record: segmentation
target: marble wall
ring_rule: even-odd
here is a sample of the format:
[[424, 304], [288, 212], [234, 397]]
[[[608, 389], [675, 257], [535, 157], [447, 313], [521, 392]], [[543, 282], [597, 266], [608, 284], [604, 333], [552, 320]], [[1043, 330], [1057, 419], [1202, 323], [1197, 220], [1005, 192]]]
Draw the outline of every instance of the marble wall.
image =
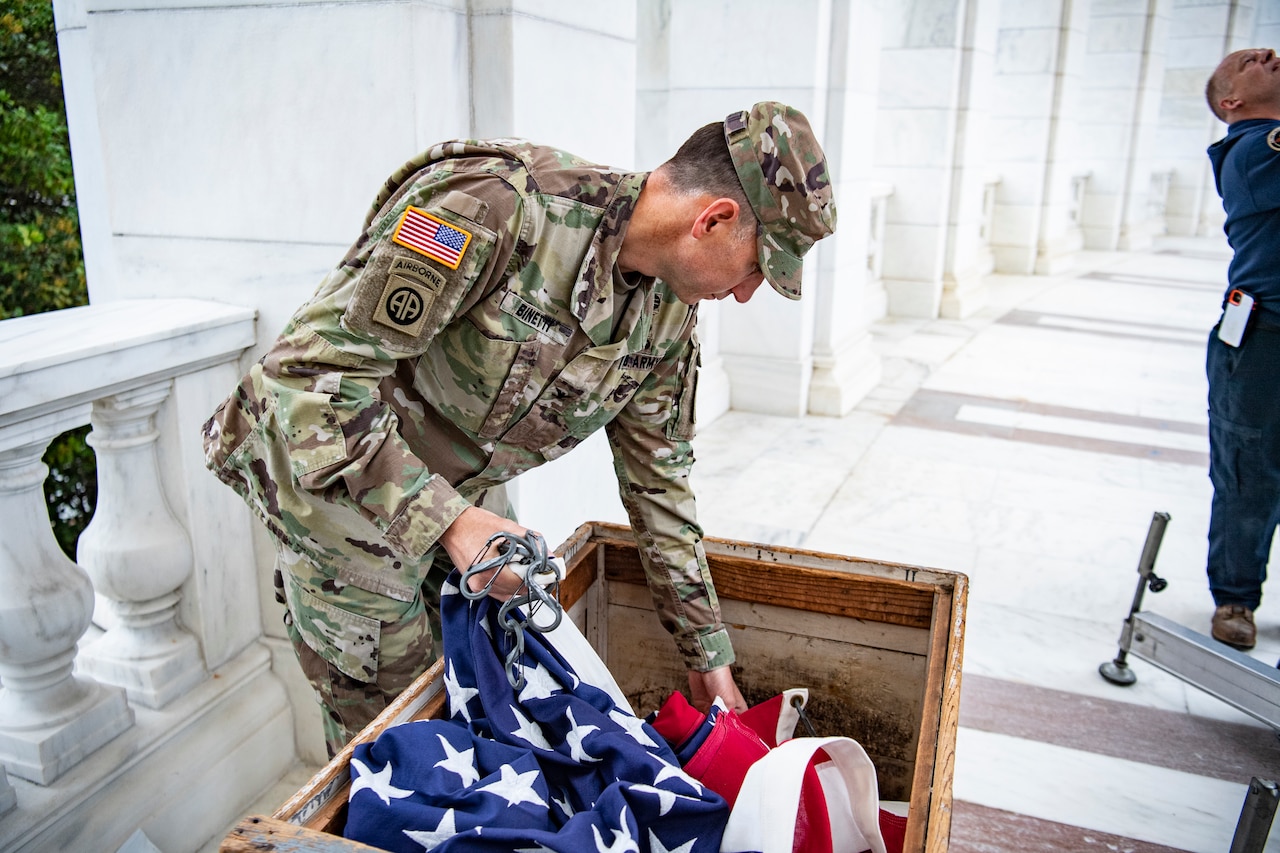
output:
[[[1239, 32], [1251, 28], [1256, 11], [1249, 3], [1218, 1], [1173, 0], [1160, 115], [1161, 149], [1155, 155], [1156, 168], [1172, 171], [1165, 218], [1169, 233], [1181, 235], [1202, 235], [1221, 230], [1223, 214], [1209, 162], [1203, 151], [1210, 143], [1225, 134], [1225, 127], [1213, 117], [1207, 106], [1204, 93], [1206, 81], [1226, 54], [1242, 46]], [[1236, 30], [1235, 34], [1227, 32], [1230, 25]]]
[[871, 251], [871, 198], [874, 184], [873, 147], [881, 36], [881, 12], [877, 5], [856, 0], [836, 0], [831, 7], [831, 39], [823, 145], [828, 157], [838, 209], [837, 233], [820, 243], [807, 267], [815, 273], [816, 291], [805, 295], [815, 303], [812, 380], [809, 387], [808, 412], [836, 416], [846, 414], [877, 382], [881, 374], [880, 361], [871, 349], [868, 323], [884, 314], [884, 286], [876, 287], [868, 261]]
[[1273, 0], [1085, 0], [1077, 2], [1005, 3], [1001, 7], [995, 73], [990, 158], [1000, 179], [991, 239], [998, 271], [1050, 273], [1069, 266], [1081, 246], [1097, 249], [1141, 247], [1158, 233], [1203, 234], [1220, 230], [1223, 215], [1203, 150], [1225, 130], [1209, 113], [1203, 99], [1204, 82], [1225, 53], [1253, 43], [1265, 44], [1274, 35], [1280, 6]]
[[937, 316], [941, 303], [946, 231], [952, 198], [951, 171], [957, 140], [957, 113], [962, 62], [963, 14], [967, 4], [944, 0], [914, 0], [885, 5], [873, 160], [876, 176], [894, 186], [886, 216], [884, 274], [889, 314], [924, 317]]
[[[788, 5], [788, 40], [769, 39], [778, 24], [775, 6], [765, 0], [702, 2], [695, 0], [650, 0], [641, 4], [645, 11], [644, 51], [641, 56], [643, 88], [636, 96], [648, 168], [656, 165], [672, 153], [693, 129], [767, 99], [790, 103], [808, 116], [821, 136], [826, 128], [826, 78], [831, 46], [828, 30], [832, 4], [823, 0], [807, 0]], [[732, 406], [800, 415], [805, 409], [811, 371], [814, 313], [812, 299], [793, 303], [764, 287], [750, 304], [705, 304], [707, 353], [703, 381], [710, 391], [708, 398]], [[805, 289], [815, 287], [812, 264], [806, 272]], [[705, 419], [720, 414], [700, 405], [699, 416]]]
[[1255, 0], [1251, 3], [1246, 0], [1236, 0], [1243, 7], [1254, 7], [1256, 18], [1253, 27], [1253, 40], [1249, 46], [1272, 46], [1280, 44], [1280, 3], [1275, 0]]
[[[466, 21], [462, 3], [390, 4], [360, 0], [339, 4], [113, 2], [61, 0], [56, 6], [65, 56], [85, 57], [93, 82], [85, 101], [69, 102], [69, 113], [97, 124], [72, 138], [79, 198], [102, 211], [95, 224], [111, 235], [102, 250], [111, 256], [90, 270], [89, 284], [92, 301], [167, 295], [199, 296], [258, 308], [260, 352], [353, 240], [368, 205], [387, 174], [431, 141], [467, 134], [470, 124]], [[67, 51], [69, 37], [81, 40], [81, 50]]]
[[1016, 0], [1003, 0], [995, 61], [989, 155], [1000, 182], [993, 217], [991, 243], [996, 269], [1007, 273], [1051, 272], [1059, 259], [1081, 248], [1079, 225], [1070, 217], [1071, 181], [1079, 171], [1075, 163], [1075, 119], [1069, 107], [1078, 101], [1088, 10], [1088, 3], [1058, 2], [1023, 3]]
[[[839, 241], [823, 241], [808, 257], [803, 288], [807, 298], [793, 303], [764, 287], [749, 304], [706, 304], [701, 308], [700, 329], [704, 347], [698, 418], [708, 421], [729, 408], [797, 415], [811, 408], [836, 415], [848, 410], [874, 382], [878, 368], [867, 339], [861, 287], [865, 278], [869, 131], [864, 120], [873, 106], [865, 72], [876, 53], [877, 6], [860, 0], [813, 0], [788, 5], [785, 25], [778, 20], [777, 5], [761, 0], [713, 3], [690, 0], [646, 0], [642, 1], [637, 101], [640, 161], [645, 169], [659, 164], [695, 128], [763, 100], [782, 100], [804, 111], [828, 149], [840, 212]], [[779, 26], [785, 26], [788, 38], [775, 38]]]
[[1085, 247], [1096, 249], [1139, 248], [1149, 245], [1155, 226], [1148, 208], [1160, 88], [1163, 73], [1171, 0], [1093, 0], [1084, 59], [1085, 69], [1082, 95], [1078, 107], [1079, 120], [1077, 145], [1080, 166], [1090, 174], [1081, 219]]
[[991, 271], [994, 260], [985, 234], [985, 200], [988, 184], [998, 179], [990, 154], [990, 115], [992, 106], [994, 61], [1001, 9], [1000, 0], [981, 0], [961, 5], [958, 75], [958, 96], [955, 109], [956, 143], [949, 178], [951, 188], [946, 223], [943, 263], [943, 289], [939, 310], [941, 316], [956, 319], [970, 316], [986, 304], [987, 296], [982, 277]]

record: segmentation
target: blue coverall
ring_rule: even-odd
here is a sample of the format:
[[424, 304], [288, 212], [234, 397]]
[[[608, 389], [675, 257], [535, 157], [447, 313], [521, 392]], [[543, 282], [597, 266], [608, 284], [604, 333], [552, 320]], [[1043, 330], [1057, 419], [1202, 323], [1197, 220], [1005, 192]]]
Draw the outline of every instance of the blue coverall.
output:
[[1235, 254], [1228, 272], [1229, 288], [1242, 290], [1254, 297], [1256, 307], [1241, 347], [1231, 347], [1218, 339], [1216, 326], [1208, 341], [1206, 364], [1209, 387], [1210, 474], [1213, 486], [1207, 571], [1215, 605], [1242, 605], [1254, 610], [1259, 606], [1273, 534], [1280, 520], [1280, 120], [1256, 119], [1232, 123], [1226, 136], [1207, 150], [1227, 216], [1224, 229]]

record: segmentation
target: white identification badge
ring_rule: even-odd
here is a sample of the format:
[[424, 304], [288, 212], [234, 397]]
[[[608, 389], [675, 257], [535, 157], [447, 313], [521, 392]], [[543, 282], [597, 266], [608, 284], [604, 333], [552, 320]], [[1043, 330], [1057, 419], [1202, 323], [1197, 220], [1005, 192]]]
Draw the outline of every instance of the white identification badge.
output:
[[1254, 297], [1238, 289], [1233, 289], [1228, 296], [1218, 331], [1218, 337], [1224, 343], [1233, 347], [1240, 347], [1247, 324], [1254, 307]]

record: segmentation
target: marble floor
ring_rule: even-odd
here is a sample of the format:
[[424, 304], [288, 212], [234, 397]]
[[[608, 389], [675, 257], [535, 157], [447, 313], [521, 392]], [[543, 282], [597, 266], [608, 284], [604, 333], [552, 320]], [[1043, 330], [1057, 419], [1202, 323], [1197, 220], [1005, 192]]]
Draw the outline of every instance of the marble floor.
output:
[[[700, 429], [695, 480], [702, 523], [709, 534], [963, 571], [970, 579], [951, 850], [960, 851], [1228, 851], [1251, 776], [1280, 779], [1280, 740], [1254, 719], [1142, 661], [1129, 660], [1139, 679], [1127, 689], [1104, 682], [1096, 668], [1111, 659], [1136, 586], [1138, 560], [1155, 510], [1171, 516], [1155, 568], [1169, 588], [1146, 596], [1145, 607], [1206, 635], [1212, 607], [1204, 575], [1210, 487], [1207, 477], [1204, 344], [1220, 303], [1230, 251], [1221, 240], [1168, 240], [1145, 252], [1086, 253], [1074, 272], [1050, 277], [991, 276], [989, 307], [965, 321], [885, 319], [871, 328], [884, 367], [881, 384], [845, 418], [783, 418], [733, 412]], [[1280, 656], [1280, 612], [1263, 606], [1254, 656], [1272, 667]], [[1280, 830], [1265, 849], [1280, 851]]]

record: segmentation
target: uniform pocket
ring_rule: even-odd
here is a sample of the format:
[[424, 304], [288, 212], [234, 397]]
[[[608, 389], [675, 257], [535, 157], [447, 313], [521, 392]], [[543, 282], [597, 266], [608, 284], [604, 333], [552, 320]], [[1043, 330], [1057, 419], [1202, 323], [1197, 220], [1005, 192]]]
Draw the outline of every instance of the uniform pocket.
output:
[[1252, 466], [1249, 460], [1252, 455], [1257, 453], [1261, 440], [1262, 432], [1260, 428], [1242, 425], [1211, 415], [1209, 428], [1210, 438], [1210, 479], [1215, 489], [1225, 493], [1239, 493], [1242, 475], [1247, 475]]
[[625, 399], [615, 396], [618, 385], [616, 380], [621, 377], [615, 346], [586, 350], [568, 363], [554, 380], [543, 389], [530, 410], [502, 436], [502, 442], [527, 450], [541, 453], [548, 460], [558, 458], [612, 419], [623, 406]]
[[532, 375], [532, 361], [518, 356], [527, 348], [522, 342], [491, 336], [467, 319], [454, 324], [438, 337], [435, 345], [419, 360], [414, 379], [414, 389], [456, 425], [474, 434], [496, 434], [518, 405], [523, 387]]
[[695, 414], [697, 385], [701, 362], [700, 353], [700, 344], [695, 338], [688, 361], [683, 372], [683, 382], [675, 402], [674, 409], [668, 422], [666, 433], [668, 438], [677, 441], [691, 441], [696, 431], [696, 421]]
[[278, 422], [289, 451], [291, 470], [294, 478], [300, 480], [306, 475], [335, 464], [346, 458], [345, 441], [329, 394], [307, 391], [283, 391], [279, 396], [275, 410]]
[[283, 577], [286, 601], [296, 629], [305, 643], [326, 661], [350, 677], [364, 683], [373, 683], [377, 676], [381, 624], [379, 620], [363, 616], [339, 607], [306, 589], [291, 572], [285, 571]]

